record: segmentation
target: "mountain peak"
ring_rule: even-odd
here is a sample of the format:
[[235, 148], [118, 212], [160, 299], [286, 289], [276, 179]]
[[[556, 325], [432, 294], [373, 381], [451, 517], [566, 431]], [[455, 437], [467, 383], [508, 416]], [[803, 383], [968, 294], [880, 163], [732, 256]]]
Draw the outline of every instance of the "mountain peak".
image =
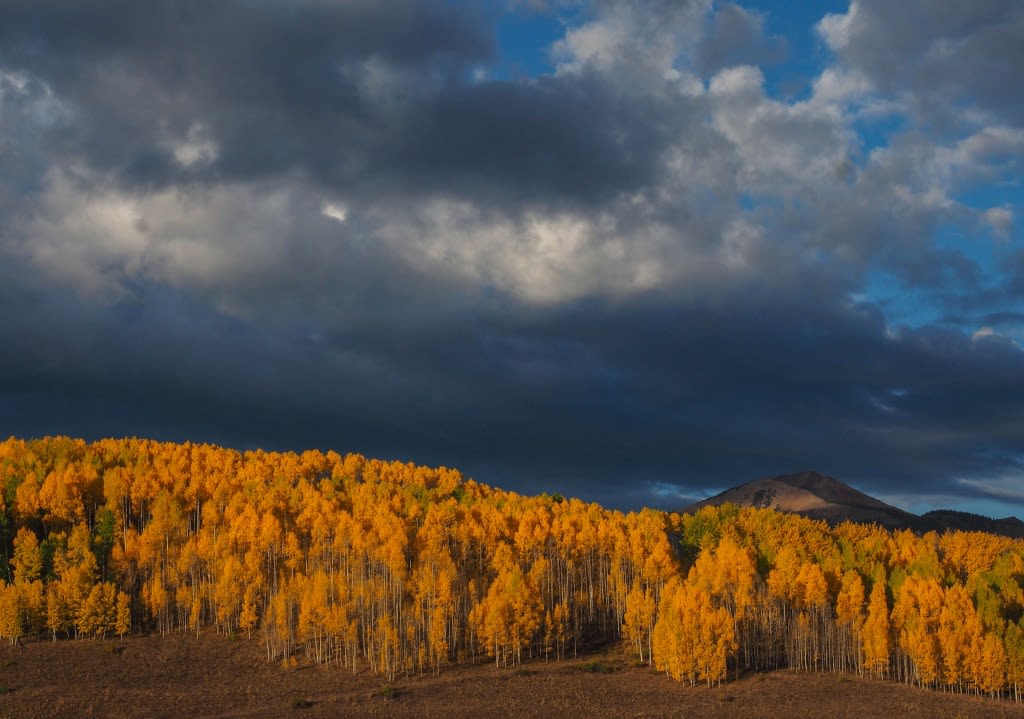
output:
[[816, 471], [806, 471], [748, 482], [687, 507], [684, 512], [694, 512], [705, 506], [717, 506], [728, 502], [743, 507], [770, 508], [826, 521], [833, 525], [845, 521], [877, 524], [888, 529], [911, 529], [918, 532], [937, 531], [979, 531], [1013, 537], [1024, 537], [1024, 522], [1014, 516], [998, 520], [953, 510], [936, 510], [919, 517], [868, 495], [840, 481]]
[[876, 523], [888, 528], [908, 527], [916, 516], [872, 497], [840, 481], [816, 471], [805, 471], [750, 482], [737, 486], [689, 507], [684, 511], [695, 511], [704, 506], [717, 506], [727, 502], [743, 506], [775, 509], [784, 512], [795, 513], [836, 524], [845, 520], [867, 523]]

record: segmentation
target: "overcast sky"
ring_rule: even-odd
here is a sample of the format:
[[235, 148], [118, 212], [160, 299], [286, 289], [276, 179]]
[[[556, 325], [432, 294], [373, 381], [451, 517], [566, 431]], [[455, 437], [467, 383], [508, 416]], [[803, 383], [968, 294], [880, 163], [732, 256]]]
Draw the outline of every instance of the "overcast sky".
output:
[[321, 448], [456, 467], [478, 480], [523, 492], [558, 491], [622, 508], [677, 507], [751, 479], [814, 468], [915, 512], [940, 506], [1024, 517], [1024, 92], [1024, 4], [1017, 0], [930, 0], [738, 4], [688, 0], [513, 0], [499, 2], [390, 0], [5, 0], [0, 13], [0, 434], [144, 437], [277, 449]]

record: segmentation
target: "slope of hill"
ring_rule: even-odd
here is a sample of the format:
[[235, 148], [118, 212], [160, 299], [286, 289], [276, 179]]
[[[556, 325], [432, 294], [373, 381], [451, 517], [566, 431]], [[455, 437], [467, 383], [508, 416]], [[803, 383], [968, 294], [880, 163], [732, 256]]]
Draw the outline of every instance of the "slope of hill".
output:
[[1024, 522], [1014, 517], [997, 520], [977, 515], [950, 510], [938, 510], [919, 516], [883, 502], [821, 473], [811, 471], [752, 481], [730, 489], [686, 508], [683, 512], [693, 512], [705, 506], [719, 506], [727, 502], [745, 507], [770, 508], [826, 521], [834, 525], [845, 520], [862, 523], [875, 523], [888, 529], [912, 529], [919, 532], [934, 531], [979, 531], [1013, 537], [1024, 537]]
[[90, 717], [173, 719], [184, 717], [259, 717], [263, 719], [339, 719], [348, 717], [391, 719], [506, 717], [529, 719], [570, 716], [619, 718], [676, 719], [681, 716], [711, 719], [761, 719], [778, 716], [794, 719], [853, 716], [859, 719], [888, 719], [897, 707], [906, 717], [1000, 719], [1021, 715], [1004, 702], [962, 694], [942, 693], [856, 675], [802, 674], [785, 670], [743, 673], [740, 678], [716, 689], [670, 680], [664, 673], [642, 665], [621, 644], [558, 662], [536, 658], [516, 668], [495, 668], [491, 662], [459, 664], [440, 671], [404, 676], [391, 683], [368, 671], [313, 671], [301, 666], [291, 670], [266, 661], [259, 640], [175, 633], [132, 637], [125, 640], [52, 642], [48, 639], [26, 643], [23, 650], [0, 641], [3, 693], [0, 697], [0, 716], [55, 719]]
[[918, 531], [964, 531], [983, 532], [1017, 538], [1024, 538], [1024, 523], [1018, 518], [1013, 516], [1000, 519], [995, 519], [975, 514], [953, 510], [946, 510], [942, 509], [925, 513], [916, 519], [912, 524], [912, 528]]
[[832, 478], [816, 472], [803, 472], [749, 482], [721, 493], [689, 507], [684, 511], [691, 512], [706, 506], [718, 506], [727, 502], [746, 507], [770, 508], [826, 521], [833, 525], [845, 520], [867, 523], [876, 523], [887, 528], [900, 528], [909, 526], [916, 517], [912, 514], [876, 499]]
[[[839, 672], [1022, 699], [1024, 636], [1019, 568], [1024, 565], [1024, 542], [982, 533], [891, 537], [883, 527], [815, 522], [797, 514], [709, 506], [695, 516], [647, 510], [627, 514], [559, 495], [524, 496], [464, 479], [457, 471], [327, 452], [277, 453], [135, 439], [84, 440], [50, 438], [0, 441], [0, 636], [10, 648], [0, 652], [0, 667], [34, 650], [33, 641], [125, 636], [128, 651], [151, 663], [140, 636], [203, 635], [256, 640], [260, 657], [290, 667], [318, 665], [388, 683], [486, 662], [496, 671], [542, 657], [554, 663], [618, 641], [631, 659], [666, 672], [675, 680], [714, 686], [746, 672], [778, 669]], [[891, 507], [818, 474], [776, 479], [753, 489], [748, 502], [840, 518], [859, 508], [863, 517], [896, 518]], [[919, 596], [969, 629], [938, 645], [935, 624], [916, 621]], [[899, 640], [875, 642], [843, 629], [850, 616]], [[28, 697], [30, 682], [13, 683], [5, 669], [1, 688]], [[9, 708], [3, 696], [0, 715], [28, 715]], [[46, 717], [58, 714], [41, 699]], [[179, 663], [156, 663], [180, 673]], [[320, 711], [300, 699], [310, 716]], [[1007, 619], [987, 626], [985, 616]]]

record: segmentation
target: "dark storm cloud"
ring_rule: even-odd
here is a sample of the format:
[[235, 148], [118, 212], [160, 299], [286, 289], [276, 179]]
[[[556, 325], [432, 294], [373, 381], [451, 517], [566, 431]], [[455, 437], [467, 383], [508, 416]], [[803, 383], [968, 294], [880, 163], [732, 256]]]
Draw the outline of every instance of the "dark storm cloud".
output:
[[438, 95], [409, 113], [408, 123], [383, 158], [386, 167], [403, 169], [403, 176], [419, 186], [429, 186], [435, 191], [456, 190], [462, 195], [474, 195], [475, 188], [493, 186], [508, 199], [539, 201], [562, 198], [587, 201], [610, 200], [618, 193], [644, 187], [656, 178], [660, 153], [666, 145], [673, 124], [651, 122], [651, 118], [670, 117], [669, 107], [683, 117], [695, 115], [695, 108], [663, 98], [639, 97], [626, 99], [609, 94], [596, 75], [577, 77], [541, 80], [527, 85], [499, 82], [473, 87], [461, 87]]
[[[683, 487], [727, 486], [765, 473], [766, 465], [792, 471], [816, 465], [881, 493], [898, 484], [905, 491], [965, 493], [951, 478], [1015, 469], [1024, 422], [1017, 389], [1024, 377], [1019, 349], [1007, 343], [965, 340], [959, 333], [917, 332], [897, 338], [887, 335], [880, 313], [869, 308], [737, 307], [717, 311], [641, 304], [625, 308], [597, 308], [545, 318], [541, 337], [519, 338], [520, 355], [509, 360], [514, 367], [536, 367], [535, 374], [501, 373], [485, 382], [487, 403], [498, 410], [500, 434], [490, 435], [494, 422], [479, 426], [477, 441], [486, 446], [490, 437], [489, 457], [500, 456], [504, 447], [518, 450], [504, 458], [506, 465], [524, 464], [523, 476], [569, 477], [581, 463], [590, 475], [566, 488], [585, 493], [588, 482], [602, 479], [629, 484], [644, 480]], [[571, 446], [574, 465], [561, 467]], [[561, 338], [558, 344], [542, 338], [545, 334]], [[501, 349], [507, 358], [509, 341]]]
[[374, 61], [393, 73], [410, 73], [414, 82], [435, 74], [458, 76], [469, 63], [487, 59], [493, 50], [491, 36], [471, 15], [430, 3], [398, 1], [336, 4], [315, 2], [282, 3], [114, 2], [99, 7], [74, 2], [6, 3], [0, 35], [0, 64], [40, 77], [68, 103], [76, 120], [53, 134], [56, 149], [85, 157], [98, 167], [124, 173], [126, 181], [159, 183], [183, 179], [162, 143], [185, 135], [193, 123], [205, 123], [224, 148], [224, 158], [212, 172], [243, 174], [279, 171], [313, 162], [320, 149], [341, 145], [343, 149], [330, 154], [339, 163], [381, 119], [356, 87], [361, 64]]
[[[627, 100], [611, 94], [595, 76], [552, 78], [531, 83], [470, 82], [473, 65], [490, 60], [494, 51], [491, 30], [479, 24], [483, 16], [455, 6], [402, 1], [344, 4], [318, 3], [117, 3], [100, 11], [75, 2], [9, 4], [0, 33], [0, 64], [43, 80], [61, 98], [73, 120], [55, 125], [46, 137], [54, 157], [83, 159], [96, 171], [111, 172], [124, 188], [159, 188], [180, 183], [254, 179], [298, 170], [336, 189], [370, 195], [449, 191], [554, 200], [602, 199], [653, 180], [668, 127], [653, 125], [643, 118], [666, 117], [671, 102], [652, 97]], [[173, 145], [187, 140], [191, 131], [216, 147], [216, 158], [186, 166], [175, 160]]]
[[[1021, 254], [996, 252], [997, 269], [932, 240], [943, 225], [974, 233], [979, 219], [948, 196], [970, 182], [1012, 175], [1013, 132], [980, 132], [971, 144], [938, 146], [926, 128], [861, 158], [843, 76], [815, 97], [789, 104], [767, 97], [761, 72], [738, 64], [769, 61], [781, 44], [764, 38], [759, 16], [736, 5], [612, 1], [590, 4], [567, 30], [557, 74], [509, 81], [487, 75], [496, 52], [490, 13], [463, 2], [307, 2], [146, 3], [8, 2], [0, 26], [0, 427], [0, 434], [136, 434], [278, 448], [317, 446], [459, 467], [479, 479], [526, 491], [561, 491], [624, 506], [679, 506], [711, 489], [788, 471], [819, 469], [878, 493], [998, 498], [1003, 479], [1019, 475], [1024, 448], [1024, 355], [1012, 340], [971, 322], [1005, 328], [1019, 323]], [[949, 316], [944, 328], [906, 325], [891, 308], [860, 297], [868, 274], [880, 266]], [[842, 62], [872, 74], [871, 38], [853, 23], [835, 49]], [[898, 91], [961, 97], [954, 79], [902, 76]], [[1011, 122], [1015, 100], [993, 100], [983, 91], [984, 108]], [[975, 24], [955, 25], [942, 37], [975, 37]]]
[[86, 435], [145, 432], [175, 439], [202, 438], [243, 446], [323, 446], [460, 466], [481, 479], [506, 482], [527, 491], [553, 490], [639, 504], [679, 502], [677, 496], [782, 471], [818, 466], [870, 490], [985, 496], [983, 490], [956, 484], [957, 476], [985, 476], [1016, 468], [1024, 421], [1018, 389], [1024, 385], [1024, 358], [1013, 344], [934, 330], [889, 336], [880, 313], [870, 307], [814, 307], [798, 304], [685, 309], [656, 297], [613, 306], [599, 300], [530, 316], [514, 305], [462, 311], [416, 330], [400, 315], [382, 316], [332, 337], [311, 339], [282, 330], [270, 332], [230, 321], [171, 293], [146, 292], [108, 314], [77, 306], [69, 296], [33, 297], [8, 291], [3, 301], [31, 302], [36, 310], [31, 324], [4, 314], [3, 336], [24, 351], [7, 353], [3, 362], [5, 427], [20, 434], [61, 430]]

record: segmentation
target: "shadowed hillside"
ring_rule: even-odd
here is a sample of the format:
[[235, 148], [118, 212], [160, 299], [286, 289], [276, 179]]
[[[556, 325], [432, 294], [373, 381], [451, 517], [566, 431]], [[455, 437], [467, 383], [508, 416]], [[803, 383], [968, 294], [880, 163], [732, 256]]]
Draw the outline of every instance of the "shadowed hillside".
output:
[[741, 507], [768, 508], [826, 521], [833, 525], [846, 521], [880, 525], [888, 529], [911, 529], [918, 532], [937, 531], [979, 531], [1020, 538], [1024, 536], [1024, 523], [1014, 517], [997, 520], [978, 515], [950, 510], [938, 510], [919, 516], [890, 505], [857, 490], [837, 480], [817, 472], [802, 472], [749, 482], [685, 508], [683, 512], [694, 512], [705, 506], [720, 506], [728, 502]]
[[[1024, 542], [989, 534], [956, 532], [920, 534], [849, 522], [830, 524], [767, 508], [710, 505], [685, 515], [646, 510], [626, 514], [562, 496], [523, 496], [464, 479], [457, 471], [327, 452], [277, 453], [131, 439], [94, 442], [50, 437], [0, 443], [0, 635], [16, 649], [23, 640], [79, 641], [152, 634], [254, 639], [268, 662], [374, 675], [388, 682], [485, 662], [499, 669], [541, 659], [555, 663], [619, 641], [632, 660], [692, 685], [717, 686], [745, 672], [783, 668], [890, 679], [957, 692], [1019, 698], [1024, 684]], [[889, 508], [830, 479], [807, 475], [763, 485], [750, 501], [820, 511], [853, 506], [885, 517]]]

